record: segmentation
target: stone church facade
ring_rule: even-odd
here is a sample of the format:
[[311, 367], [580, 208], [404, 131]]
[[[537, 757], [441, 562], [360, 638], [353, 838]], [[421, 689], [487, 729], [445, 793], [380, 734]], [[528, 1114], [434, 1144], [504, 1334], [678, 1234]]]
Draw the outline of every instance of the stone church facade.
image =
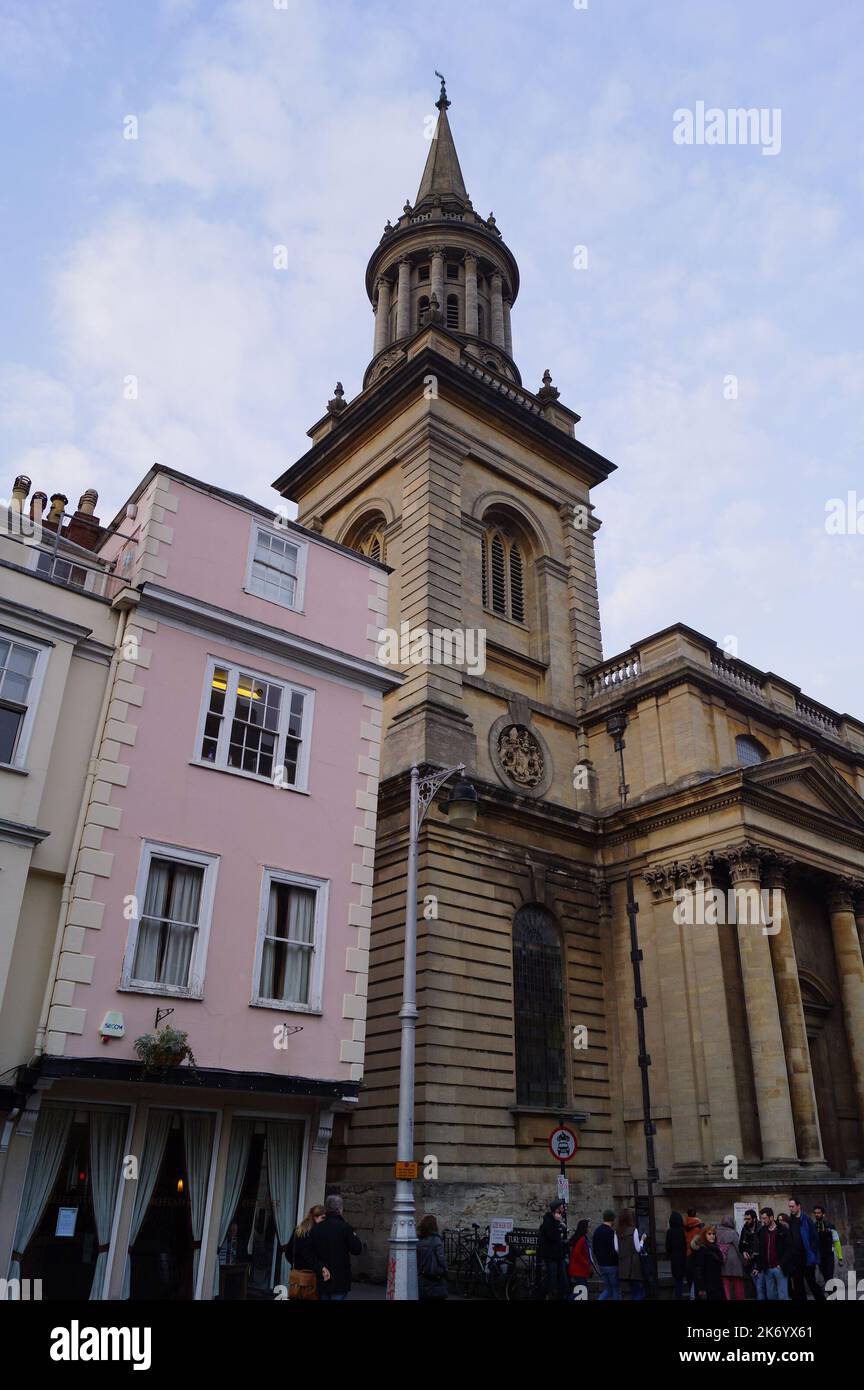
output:
[[[422, 826], [419, 863], [418, 1004], [415, 1158], [435, 1157], [438, 1177], [417, 1187], [418, 1212], [432, 1210], [444, 1225], [512, 1216], [517, 1225], [535, 1224], [557, 1181], [547, 1135], [562, 1119], [579, 1133], [579, 1150], [569, 1169], [572, 1212], [598, 1218], [603, 1205], [630, 1202], [647, 1178], [643, 1072], [650, 1082], [658, 1227], [672, 1207], [717, 1217], [742, 1200], [779, 1205], [795, 1190], [807, 1205], [822, 1200], [849, 1243], [864, 1229], [864, 724], [808, 700], [792, 683], [729, 656], [713, 641], [679, 623], [604, 661], [594, 559], [594, 492], [615, 467], [576, 438], [579, 416], [562, 404], [547, 372], [538, 390], [524, 387], [513, 354], [509, 314], [519, 292], [519, 269], [494, 220], [475, 212], [461, 175], [442, 85], [438, 123], [417, 197], [384, 233], [369, 262], [365, 285], [375, 313], [374, 348], [361, 393], [347, 404], [340, 388], [310, 433], [312, 447], [275, 485], [299, 506], [299, 522], [392, 567], [389, 604], [370, 611], [370, 632], [483, 634], [486, 662], [406, 661], [404, 683], [384, 700], [375, 870], [357, 865], [364, 903], [357, 921], [370, 952], [364, 1087], [356, 1114], [336, 1119], [328, 1169], [380, 1269], [390, 1227], [395, 1147], [410, 768], [464, 765], [480, 797], [477, 823], [458, 830], [434, 804]], [[648, 1064], [640, 1065], [627, 880], [635, 900]]]

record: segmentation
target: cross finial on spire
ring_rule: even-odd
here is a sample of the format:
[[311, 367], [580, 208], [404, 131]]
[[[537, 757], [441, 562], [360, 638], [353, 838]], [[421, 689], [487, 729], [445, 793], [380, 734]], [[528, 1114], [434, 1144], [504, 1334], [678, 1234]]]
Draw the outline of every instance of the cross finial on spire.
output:
[[451, 104], [447, 97], [444, 75], [435, 69], [435, 75], [440, 78], [441, 84], [439, 98], [435, 106], [440, 110], [446, 110]]

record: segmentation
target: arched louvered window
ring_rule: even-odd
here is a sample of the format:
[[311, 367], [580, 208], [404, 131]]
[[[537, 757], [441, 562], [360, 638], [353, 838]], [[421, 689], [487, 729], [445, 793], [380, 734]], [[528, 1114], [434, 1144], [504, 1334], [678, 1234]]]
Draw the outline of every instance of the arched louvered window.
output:
[[348, 542], [353, 549], [369, 558], [384, 563], [386, 558], [386, 549], [384, 535], [385, 519], [378, 514], [360, 526], [353, 539]]
[[485, 336], [484, 309], [482, 305], [478, 304], [477, 310], [478, 320], [478, 333], [481, 337]]
[[448, 328], [458, 330], [459, 326], [459, 305], [458, 296], [452, 294], [447, 296], [446, 305], [446, 324]]
[[523, 554], [517, 542], [496, 527], [486, 532], [483, 540], [481, 566], [482, 598], [484, 606], [501, 616], [521, 623], [525, 621], [525, 590]]
[[429, 297], [424, 295], [418, 300], [418, 327], [422, 327], [427, 323], [429, 318], [430, 304]]
[[518, 1105], [555, 1108], [567, 1104], [566, 1063], [567, 1055], [563, 980], [564, 976], [562, 944], [554, 917], [543, 907], [531, 905], [518, 909], [513, 922], [513, 962], [516, 1095]]
[[749, 766], [761, 764], [768, 758], [768, 750], [752, 736], [736, 736], [736, 753], [738, 763], [743, 766]]

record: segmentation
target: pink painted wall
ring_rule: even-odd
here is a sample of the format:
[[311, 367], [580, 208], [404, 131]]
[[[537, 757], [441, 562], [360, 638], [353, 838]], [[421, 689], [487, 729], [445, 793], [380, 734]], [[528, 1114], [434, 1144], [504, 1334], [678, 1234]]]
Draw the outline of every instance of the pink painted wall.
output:
[[[340, 1039], [351, 1037], [351, 1021], [342, 1019], [342, 995], [354, 992], [357, 976], [345, 971], [346, 947], [356, 945], [357, 928], [348, 926], [348, 905], [359, 900], [359, 888], [351, 883], [351, 865], [362, 858], [352, 839], [363, 814], [355, 808], [355, 793], [368, 785], [358, 770], [362, 723], [370, 718], [361, 689], [173, 627], [162, 621], [148, 640], [153, 656], [141, 679], [145, 702], [128, 717], [139, 725], [136, 743], [121, 755], [130, 768], [128, 786], [114, 788], [110, 804], [123, 809], [120, 830], [105, 829], [101, 849], [114, 855], [110, 879], [97, 879], [93, 897], [106, 902], [102, 931], [88, 931], [85, 951], [96, 956], [93, 984], [76, 986], [75, 1005], [87, 1008], [85, 1032], [67, 1039], [66, 1055], [132, 1059], [134, 1038], [153, 1029], [156, 1007], [174, 1007], [170, 1025], [187, 1030], [199, 1065], [347, 1080], [350, 1065], [339, 1061]], [[239, 510], [169, 480], [171, 491], [181, 493], [172, 545], [166, 587], [194, 592], [207, 601], [300, 632], [317, 642], [368, 657], [369, 565], [320, 546], [310, 547], [305, 618], [243, 592], [250, 519]], [[118, 990], [129, 927], [123, 915], [124, 898], [134, 893], [145, 838], [220, 855], [202, 1001]], [[209, 655], [315, 690], [308, 795], [211, 768], [189, 765], [198, 754], [197, 731]], [[263, 866], [313, 875], [330, 881], [322, 1016], [250, 1006]], [[124, 1013], [126, 1038], [102, 1044], [97, 1031], [107, 1009]], [[273, 1048], [273, 1027], [281, 1022], [303, 1025], [284, 1051]]]

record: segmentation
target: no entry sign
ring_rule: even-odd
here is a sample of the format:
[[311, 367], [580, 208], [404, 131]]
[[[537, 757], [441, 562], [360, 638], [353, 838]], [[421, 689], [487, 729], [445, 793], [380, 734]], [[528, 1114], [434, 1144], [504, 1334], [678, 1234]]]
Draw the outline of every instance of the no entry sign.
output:
[[576, 1133], [567, 1127], [562, 1126], [555, 1129], [549, 1137], [549, 1148], [551, 1153], [556, 1160], [562, 1163], [570, 1161], [576, 1154], [578, 1147], [578, 1139]]

